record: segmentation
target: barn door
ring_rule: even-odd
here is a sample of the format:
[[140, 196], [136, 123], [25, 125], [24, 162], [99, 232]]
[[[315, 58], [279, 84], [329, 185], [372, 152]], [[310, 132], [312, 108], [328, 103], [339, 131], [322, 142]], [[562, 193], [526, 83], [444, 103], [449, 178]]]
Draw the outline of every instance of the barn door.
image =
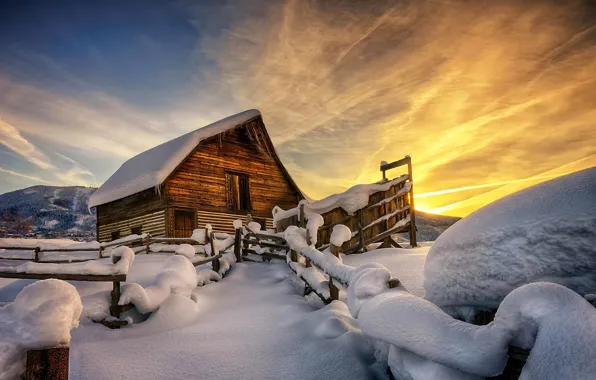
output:
[[174, 237], [185, 238], [191, 237], [192, 233], [196, 226], [195, 219], [195, 213], [192, 211], [174, 210]]

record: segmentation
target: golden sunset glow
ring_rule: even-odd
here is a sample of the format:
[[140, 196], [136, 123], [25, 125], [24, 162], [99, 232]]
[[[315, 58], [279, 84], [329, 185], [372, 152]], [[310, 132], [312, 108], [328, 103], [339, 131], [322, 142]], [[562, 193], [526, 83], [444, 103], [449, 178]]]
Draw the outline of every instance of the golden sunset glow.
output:
[[229, 32], [223, 48], [214, 46], [212, 52], [219, 62], [218, 71], [236, 88], [235, 97], [242, 104], [259, 104], [283, 159], [304, 190], [316, 199], [358, 183], [380, 180], [379, 161], [399, 159], [407, 153], [413, 157], [418, 209], [462, 216], [506, 194], [565, 173], [595, 165], [596, 141], [596, 26], [583, 23], [584, 6], [579, 2], [502, 2], [432, 1], [398, 2], [392, 6], [367, 4], [338, 6], [322, 2], [287, 1], [261, 19], [252, 18]]
[[[158, 144], [245, 109], [259, 108], [281, 159], [301, 189], [316, 200], [358, 184], [380, 181], [379, 163], [412, 156], [418, 209], [462, 216], [494, 200], [541, 181], [596, 165], [596, 9], [591, 1], [446, 0], [372, 1], [232, 0], [224, 6], [192, 1], [176, 6], [178, 30], [150, 23], [139, 25], [124, 24], [126, 40], [117, 34], [105, 41], [89, 31], [84, 44], [73, 41], [69, 45], [84, 64], [70, 59], [59, 44], [46, 52], [49, 42], [61, 40], [55, 34], [26, 51], [19, 51], [36, 39], [13, 44], [0, 63], [0, 152], [0, 186], [6, 191], [39, 183], [99, 185], [127, 159]], [[396, 169], [387, 175], [401, 175]], [[52, 33], [54, 23], [45, 28]]]

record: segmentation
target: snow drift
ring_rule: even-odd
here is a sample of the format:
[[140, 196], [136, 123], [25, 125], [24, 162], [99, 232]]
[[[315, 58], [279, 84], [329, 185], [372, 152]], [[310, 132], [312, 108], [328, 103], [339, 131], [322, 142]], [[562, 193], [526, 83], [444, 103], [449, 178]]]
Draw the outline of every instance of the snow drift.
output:
[[70, 331], [78, 326], [82, 308], [81, 299], [75, 287], [64, 281], [50, 279], [36, 282], [27, 286], [18, 294], [13, 303], [0, 308], [0, 380], [8, 380], [19, 379], [25, 369], [25, 352], [30, 349], [37, 349], [54, 347], [68, 344], [71, 338]]
[[430, 249], [425, 266], [425, 282], [426, 298], [452, 314], [463, 315], [478, 308], [496, 308], [509, 292], [526, 283], [544, 281], [559, 283], [583, 295], [596, 292], [596, 168], [591, 168], [551, 180], [516, 193], [488, 205], [459, 221], [442, 234]]

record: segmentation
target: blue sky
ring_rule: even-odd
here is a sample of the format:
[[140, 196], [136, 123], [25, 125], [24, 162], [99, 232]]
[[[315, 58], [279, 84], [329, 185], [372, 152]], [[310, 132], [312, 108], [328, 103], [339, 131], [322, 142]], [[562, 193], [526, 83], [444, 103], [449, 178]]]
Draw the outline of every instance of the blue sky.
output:
[[590, 2], [520, 1], [324, 1], [295, 0], [159, 1], [4, 1], [0, 5], [0, 193], [34, 185], [99, 185], [127, 159], [155, 145], [229, 115], [250, 108], [260, 109], [280, 156], [300, 186], [315, 199], [359, 183], [379, 180], [379, 162], [398, 159], [409, 153], [413, 158], [420, 208], [461, 215], [503, 195], [548, 178], [596, 165], [596, 19]]

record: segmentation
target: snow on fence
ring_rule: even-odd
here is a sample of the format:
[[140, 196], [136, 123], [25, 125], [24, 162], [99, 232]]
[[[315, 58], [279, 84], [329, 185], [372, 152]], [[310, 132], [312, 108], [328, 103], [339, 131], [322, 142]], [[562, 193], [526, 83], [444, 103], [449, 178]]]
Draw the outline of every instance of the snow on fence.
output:
[[[376, 242], [383, 241], [383, 247], [398, 246], [396, 242], [392, 240], [391, 235], [403, 232], [409, 232], [411, 246], [417, 246], [411, 158], [407, 156], [402, 159], [388, 164], [382, 163], [383, 180], [376, 184], [362, 185], [357, 185], [340, 194], [335, 194], [321, 200], [309, 203], [303, 201], [294, 209], [284, 210], [276, 206], [273, 210], [274, 223], [278, 231], [284, 231], [290, 226], [306, 227], [306, 220], [312, 214], [320, 214], [323, 218], [315, 240], [317, 247], [323, 249], [329, 246], [332, 231], [335, 226], [342, 224], [348, 226], [353, 232], [351, 237], [341, 246], [342, 250], [346, 255], [361, 250], [366, 250], [367, 245]], [[387, 180], [385, 171], [405, 165], [408, 167], [408, 173], [392, 180]]]
[[291, 249], [288, 260], [289, 267], [306, 283], [308, 288], [326, 302], [339, 299], [339, 286], [343, 287], [347, 293], [345, 299], [352, 316], [357, 319], [364, 334], [374, 339], [377, 352], [384, 352], [394, 378], [406, 378], [414, 380], [436, 379], [478, 379], [489, 377], [496, 379], [568, 379], [591, 378], [596, 371], [596, 364], [591, 360], [596, 354], [595, 339], [596, 312], [590, 303], [568, 288], [557, 284], [542, 282], [523, 285], [513, 291], [503, 300], [490, 323], [480, 326], [455, 319], [430, 302], [408, 292], [382, 265], [373, 263], [355, 267], [343, 264], [339, 254], [341, 245], [353, 235], [346, 226], [336, 225], [333, 230], [329, 248], [321, 251], [314, 247], [317, 221], [308, 228], [290, 227], [285, 231], [284, 237]]
[[[121, 283], [126, 282], [128, 271], [136, 254], [143, 252], [147, 254], [161, 254], [165, 253], [185, 256], [192, 268], [211, 263], [212, 271], [200, 271], [195, 281], [195, 286], [219, 280], [230, 267], [232, 260], [231, 254], [224, 253], [235, 244], [234, 237], [224, 233], [215, 233], [208, 224], [206, 229], [197, 229], [191, 238], [175, 238], [153, 237], [149, 234], [133, 235], [107, 243], [99, 243], [95, 242], [58, 246], [46, 243], [32, 245], [25, 241], [20, 245], [3, 245], [0, 249], [11, 251], [34, 251], [33, 257], [18, 255], [5, 255], [0, 258], [6, 261], [28, 261], [19, 265], [0, 266], [0, 278], [33, 279], [33, 280], [56, 279], [71, 281], [112, 282], [113, 286], [110, 296], [109, 316], [102, 316], [95, 321], [112, 328], [118, 328], [127, 325], [127, 321], [119, 320], [122, 312], [129, 310], [136, 305], [129, 302], [122, 302]], [[71, 256], [61, 260], [45, 260], [41, 254], [44, 252], [60, 252], [64, 253], [97, 252], [94, 257], [81, 259]], [[112, 263], [97, 260], [112, 257]], [[105, 256], [104, 252], [109, 252], [111, 256]]]
[[57, 380], [68, 379], [68, 371], [69, 345], [71, 337], [70, 331], [78, 326], [82, 308], [81, 299], [75, 287], [63, 281], [52, 279], [33, 283], [25, 287], [17, 296], [13, 302], [0, 308], [0, 335], [3, 339], [0, 343], [0, 367], [1, 371], [0, 378], [5, 379], [42, 379]]

